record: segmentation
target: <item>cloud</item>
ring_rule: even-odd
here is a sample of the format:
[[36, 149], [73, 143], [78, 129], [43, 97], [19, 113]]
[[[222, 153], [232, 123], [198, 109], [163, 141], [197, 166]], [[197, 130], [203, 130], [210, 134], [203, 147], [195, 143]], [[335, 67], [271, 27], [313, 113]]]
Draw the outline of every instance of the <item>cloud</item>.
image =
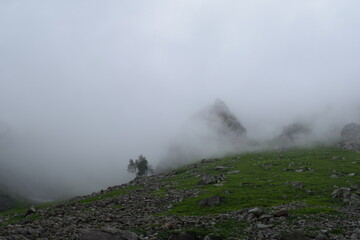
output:
[[[87, 192], [132, 178], [125, 171], [128, 159], [144, 154], [154, 165], [164, 153], [164, 148], [187, 118], [219, 97], [225, 101], [248, 130], [248, 135], [257, 138], [271, 137], [279, 133], [283, 126], [300, 118], [330, 125], [359, 121], [360, 97], [359, 93], [360, 33], [358, 27], [360, 19], [356, 11], [357, 1], [201, 1], [75, 1], [15, 1], [0, 2], [0, 119], [12, 126], [21, 157], [16, 160], [2, 160], [2, 164], [11, 165], [20, 180], [19, 166], [29, 166], [27, 180], [37, 178], [36, 187], [47, 181], [50, 186], [73, 186], [75, 193]], [[24, 145], [33, 150], [29, 154]]]

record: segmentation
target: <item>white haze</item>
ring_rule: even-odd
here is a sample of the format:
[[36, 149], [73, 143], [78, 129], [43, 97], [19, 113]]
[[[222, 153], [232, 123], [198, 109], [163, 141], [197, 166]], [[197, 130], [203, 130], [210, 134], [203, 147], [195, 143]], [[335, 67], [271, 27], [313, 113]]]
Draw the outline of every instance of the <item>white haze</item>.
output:
[[94, 1], [2, 0], [0, 4], [0, 121], [12, 128], [6, 141], [2, 140], [0, 167], [2, 185], [32, 198], [48, 199], [86, 193], [128, 181], [133, 177], [126, 172], [127, 161], [142, 154], [154, 165], [165, 156], [169, 143], [189, 117], [218, 98], [224, 100], [246, 128], [248, 137], [255, 139], [271, 139], [279, 134], [283, 126], [298, 121], [311, 122], [320, 137], [332, 136], [343, 125], [350, 122], [360, 122], [360, 28], [359, 1], [317, 0], [291, 1], [192, 0], [162, 1]]

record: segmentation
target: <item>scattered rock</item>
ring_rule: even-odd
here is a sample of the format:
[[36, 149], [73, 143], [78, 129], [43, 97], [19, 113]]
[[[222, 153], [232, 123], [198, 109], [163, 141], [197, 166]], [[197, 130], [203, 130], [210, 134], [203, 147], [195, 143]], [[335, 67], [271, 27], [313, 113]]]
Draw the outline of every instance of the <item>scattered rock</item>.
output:
[[283, 240], [310, 240], [310, 238], [306, 237], [304, 234], [296, 232], [291, 232], [293, 233], [284, 233], [281, 237], [280, 239]]
[[175, 226], [171, 223], [166, 223], [160, 227], [165, 231], [167, 231], [175, 229]]
[[240, 172], [239, 170], [234, 170], [232, 171], [228, 171], [227, 174], [230, 175], [236, 174]]
[[218, 170], [223, 171], [221, 170], [226, 170], [234, 168], [234, 167], [219, 166], [218, 167], [217, 165], [214, 169], [214, 170]]
[[225, 180], [225, 176], [223, 174], [219, 174], [221, 175], [216, 176], [216, 181], [219, 182], [224, 181]]
[[222, 202], [223, 202], [225, 198], [221, 196], [212, 196], [210, 197], [200, 201], [199, 204], [199, 206], [204, 207], [214, 207], [218, 205]]
[[212, 235], [209, 235], [205, 236], [206, 237], [202, 240], [222, 240], [223, 238], [218, 236]]
[[100, 230], [94, 229], [83, 229], [79, 230], [79, 239], [82, 240], [139, 240], [138, 236], [134, 233], [129, 231], [120, 230], [115, 228], [105, 228]]
[[264, 214], [260, 216], [259, 219], [261, 221], [266, 220], [270, 220], [273, 216], [269, 214]]
[[196, 240], [198, 239], [194, 236], [190, 234], [185, 232], [181, 232], [180, 234], [173, 234], [167, 239], [170, 240]]
[[24, 216], [25, 217], [26, 217], [33, 214], [37, 212], [34, 206], [31, 206], [26, 212]]
[[216, 161], [216, 159], [203, 159], [202, 158], [201, 163], [211, 163]]
[[340, 188], [339, 188], [333, 191], [331, 195], [333, 197], [331, 198], [336, 198], [345, 200], [350, 198], [350, 189], [348, 188], [342, 187]]
[[248, 214], [252, 214], [256, 217], [260, 217], [264, 212], [264, 210], [258, 207], [251, 209], [248, 211]]
[[297, 188], [302, 189], [304, 186], [304, 182], [288, 182], [284, 184], [290, 185], [295, 188]]
[[279, 210], [273, 213], [273, 216], [276, 217], [288, 217], [289, 215], [289, 211], [285, 209], [280, 209], [282, 210]]
[[268, 225], [259, 223], [255, 225], [257, 226], [256, 227], [259, 229], [266, 229], [271, 227], [271, 225]]
[[209, 174], [204, 174], [201, 179], [200, 184], [207, 185], [207, 184], [211, 184], [216, 182], [215, 178], [211, 175]]

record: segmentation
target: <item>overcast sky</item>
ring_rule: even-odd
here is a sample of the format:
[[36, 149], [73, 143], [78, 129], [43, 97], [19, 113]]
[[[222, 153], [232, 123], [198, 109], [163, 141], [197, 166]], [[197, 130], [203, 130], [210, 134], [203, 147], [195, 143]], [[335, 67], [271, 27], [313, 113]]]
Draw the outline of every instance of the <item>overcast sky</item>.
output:
[[[359, 1], [319, 0], [290, 1], [192, 0], [162, 1], [155, 0], [97, 1], [1, 0], [0, 5], [0, 121], [10, 125], [15, 135], [22, 139], [20, 145], [27, 145], [33, 154], [25, 151], [19, 163], [6, 163], [10, 165], [28, 166], [41, 171], [29, 170], [30, 179], [37, 172], [39, 182], [43, 181], [42, 175], [50, 176], [52, 183], [78, 180], [91, 185], [85, 189], [92, 189], [122, 182], [131, 178], [124, 172], [129, 158], [135, 158], [140, 154], [147, 156], [150, 162], [156, 163], [163, 154], [168, 142], [192, 114], [218, 98], [223, 99], [247, 129], [249, 136], [260, 137], [263, 132], [270, 136], [281, 126], [297, 119], [335, 119], [342, 123], [360, 121], [360, 28]], [[62, 172], [67, 172], [65, 181]]]

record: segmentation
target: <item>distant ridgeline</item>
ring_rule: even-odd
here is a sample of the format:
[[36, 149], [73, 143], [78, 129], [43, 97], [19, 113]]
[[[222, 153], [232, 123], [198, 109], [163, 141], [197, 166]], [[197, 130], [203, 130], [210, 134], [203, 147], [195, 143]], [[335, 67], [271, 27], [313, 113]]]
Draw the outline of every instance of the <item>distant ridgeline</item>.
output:
[[181, 165], [205, 156], [212, 156], [217, 157], [229, 153], [237, 151], [243, 141], [246, 141], [246, 129], [223, 101], [216, 99], [215, 103], [198, 112], [186, 122], [184, 127], [181, 131], [179, 135], [175, 137], [169, 147], [165, 157], [159, 164], [156, 169], [157, 172]]

